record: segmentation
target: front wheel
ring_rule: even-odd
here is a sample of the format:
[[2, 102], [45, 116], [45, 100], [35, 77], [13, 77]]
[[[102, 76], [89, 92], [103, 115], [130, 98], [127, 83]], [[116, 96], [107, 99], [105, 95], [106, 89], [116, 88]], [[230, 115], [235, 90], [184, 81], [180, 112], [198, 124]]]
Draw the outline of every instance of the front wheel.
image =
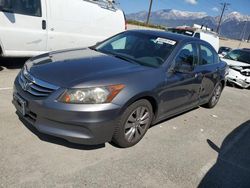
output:
[[123, 148], [130, 147], [138, 143], [143, 137], [151, 124], [153, 117], [153, 112], [152, 107], [149, 101], [143, 99], [134, 103], [128, 107], [122, 115], [119, 122], [113, 137], [112, 141], [118, 146]]
[[223, 88], [221, 83], [218, 83], [214, 89], [212, 96], [207, 104], [203, 105], [208, 108], [212, 108], [215, 107], [219, 100], [222, 92]]

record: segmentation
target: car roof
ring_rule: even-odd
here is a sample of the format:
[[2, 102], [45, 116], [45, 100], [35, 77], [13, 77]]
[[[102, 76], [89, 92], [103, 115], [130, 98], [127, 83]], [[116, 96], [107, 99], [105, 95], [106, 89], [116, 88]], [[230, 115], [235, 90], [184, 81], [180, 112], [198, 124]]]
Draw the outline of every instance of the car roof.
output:
[[142, 33], [150, 35], [158, 36], [159, 37], [171, 39], [179, 42], [184, 41], [200, 41], [200, 39], [193, 37], [188, 36], [180, 34], [167, 32], [166, 31], [150, 30], [129, 30], [129, 32], [135, 32]]

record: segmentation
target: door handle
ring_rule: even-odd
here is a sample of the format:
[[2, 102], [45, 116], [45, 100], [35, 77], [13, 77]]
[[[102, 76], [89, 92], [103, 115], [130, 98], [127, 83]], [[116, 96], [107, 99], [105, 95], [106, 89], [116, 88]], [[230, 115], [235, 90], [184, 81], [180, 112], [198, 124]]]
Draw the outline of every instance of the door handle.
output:
[[42, 20], [42, 29], [45, 30], [46, 30], [47, 24], [46, 25], [46, 20]]

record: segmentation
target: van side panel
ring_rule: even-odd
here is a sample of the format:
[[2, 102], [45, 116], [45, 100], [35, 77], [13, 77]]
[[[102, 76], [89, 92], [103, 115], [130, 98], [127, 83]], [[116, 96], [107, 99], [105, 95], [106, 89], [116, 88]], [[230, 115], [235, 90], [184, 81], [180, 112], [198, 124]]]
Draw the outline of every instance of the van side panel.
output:
[[48, 1], [49, 7], [49, 20], [48, 24], [49, 28], [48, 33], [48, 51], [56, 50], [79, 47], [84, 47], [93, 45], [97, 42], [104, 40], [106, 38], [123, 31], [125, 28], [125, 22], [123, 14], [121, 10], [112, 11], [101, 7], [97, 4], [81, 0], [54, 0], [52, 1]]
[[39, 54], [46, 50], [47, 46], [47, 30], [42, 29], [42, 21], [46, 19], [47, 15], [46, 14], [46, 7], [45, 0], [41, 0], [41, 16], [32, 16], [30, 12], [24, 12], [27, 10], [27, 6], [22, 4], [18, 7], [20, 9], [17, 11], [23, 11], [23, 13], [9, 12], [4, 12], [0, 11], [0, 40], [2, 45], [3, 55], [6, 56], [14, 56], [18, 57], [23, 56], [27, 56], [27, 57]]
[[219, 37], [215, 35], [206, 33], [204, 32], [200, 32], [200, 39], [205, 41], [211, 44], [214, 48], [217, 53], [218, 53], [219, 49]]

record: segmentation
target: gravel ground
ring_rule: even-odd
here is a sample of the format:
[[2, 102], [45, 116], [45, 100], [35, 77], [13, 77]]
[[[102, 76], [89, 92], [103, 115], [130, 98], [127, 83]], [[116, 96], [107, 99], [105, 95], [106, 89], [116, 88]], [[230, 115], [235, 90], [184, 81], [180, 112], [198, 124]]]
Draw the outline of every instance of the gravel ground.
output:
[[163, 122], [151, 128], [140, 143], [131, 148], [125, 149], [116, 148], [108, 143], [104, 145], [91, 147], [71, 144], [63, 140], [41, 134], [19, 120], [11, 103], [12, 97], [12, 87], [14, 79], [20, 69], [24, 60], [2, 60], [0, 65], [0, 187], [109, 187], [177, 187], [250, 187], [250, 127], [250, 90], [244, 90], [230, 87], [226, 87], [218, 104], [214, 109], [206, 109], [201, 107]]

